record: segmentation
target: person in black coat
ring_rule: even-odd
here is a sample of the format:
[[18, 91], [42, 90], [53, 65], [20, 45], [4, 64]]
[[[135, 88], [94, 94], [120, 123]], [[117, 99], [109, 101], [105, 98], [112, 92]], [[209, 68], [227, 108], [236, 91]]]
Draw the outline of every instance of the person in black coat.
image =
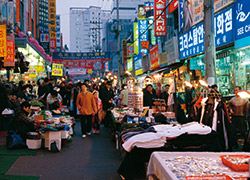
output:
[[18, 110], [16, 113], [15, 117], [11, 123], [9, 130], [13, 130], [17, 132], [16, 133], [20, 135], [23, 140], [26, 140], [27, 138], [27, 134], [28, 132], [32, 132], [36, 131], [34, 124], [29, 118], [28, 116], [29, 112], [30, 104], [26, 101], [24, 101], [21, 105], [21, 110]]
[[145, 89], [143, 95], [143, 106], [149, 106], [151, 109], [153, 105], [153, 98], [156, 98], [152, 90], [153, 90], [153, 86], [150, 84], [148, 84]]
[[[168, 84], [165, 85], [165, 90], [161, 93], [160, 98], [165, 100], [166, 106], [167, 106], [168, 101], [169, 93], [168, 93], [170, 85]], [[167, 108], [166, 107], [166, 109], [167, 109]]]
[[103, 110], [107, 111], [110, 107], [112, 107], [114, 95], [114, 93], [111, 87], [111, 83], [109, 80], [105, 85], [105, 86], [100, 92], [100, 98], [102, 101], [103, 106]]

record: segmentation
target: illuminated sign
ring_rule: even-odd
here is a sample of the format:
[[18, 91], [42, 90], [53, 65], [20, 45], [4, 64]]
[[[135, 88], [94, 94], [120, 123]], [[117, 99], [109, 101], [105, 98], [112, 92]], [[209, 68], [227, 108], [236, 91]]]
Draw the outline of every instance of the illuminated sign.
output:
[[148, 54], [148, 49], [142, 49], [141, 46], [141, 42], [144, 41], [148, 41], [148, 32], [147, 27], [148, 29], [148, 23], [147, 19], [140, 19], [138, 20], [139, 34], [139, 52], [143, 53], [144, 55]]

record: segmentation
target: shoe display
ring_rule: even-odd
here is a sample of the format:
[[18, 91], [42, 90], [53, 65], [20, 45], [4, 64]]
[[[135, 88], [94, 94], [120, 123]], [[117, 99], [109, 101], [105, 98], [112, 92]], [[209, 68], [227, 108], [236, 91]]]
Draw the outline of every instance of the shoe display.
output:
[[82, 138], [85, 138], [86, 137], [85, 133], [83, 136], [82, 134]]

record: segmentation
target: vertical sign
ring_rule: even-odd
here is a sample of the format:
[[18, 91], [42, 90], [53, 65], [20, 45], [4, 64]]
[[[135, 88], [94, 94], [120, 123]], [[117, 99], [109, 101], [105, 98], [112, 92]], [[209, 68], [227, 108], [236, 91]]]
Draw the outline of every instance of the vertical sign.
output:
[[154, 3], [152, 2], [146, 2], [145, 1], [144, 6], [146, 12], [154, 8]]
[[140, 19], [138, 20], [139, 32], [139, 53], [144, 53], [144, 55], [148, 54], [148, 49], [142, 49], [141, 46], [141, 42], [144, 41], [148, 41], [148, 32], [147, 27], [148, 29], [148, 23], [147, 19]]
[[130, 58], [127, 62], [127, 69], [128, 71], [132, 71], [133, 69], [133, 58]]
[[4, 67], [14, 67], [15, 65], [15, 37], [13, 36], [7, 36], [7, 55], [4, 60]]
[[123, 64], [125, 65], [127, 62], [127, 41], [128, 40], [124, 39], [122, 41], [122, 52]]
[[138, 19], [146, 19], [146, 12], [144, 8], [144, 5], [138, 5]]
[[[170, 14], [177, 8], [179, 4], [179, 0], [172, 0], [174, 1], [170, 0], [168, 0], [168, 4], [169, 3], [171, 3], [170, 5], [169, 4], [168, 13]], [[170, 2], [173, 1], [172, 2], [172, 3]]]
[[50, 48], [53, 53], [56, 49], [56, 0], [49, 0], [49, 20], [51, 23], [49, 25], [50, 42]]
[[184, 25], [183, 10], [183, 0], [179, 0], [179, 9], [178, 7], [179, 13], [179, 30], [181, 33], [184, 29]]
[[133, 44], [129, 44], [127, 47], [127, 55], [128, 57], [132, 57], [134, 54], [134, 45]]
[[138, 22], [134, 22], [134, 54], [139, 54], [139, 45], [138, 36], [139, 38], [138, 33], [139, 35], [138, 30]]
[[159, 53], [158, 44], [156, 45], [151, 48], [150, 48], [149, 52], [150, 50], [150, 59], [151, 65], [150, 70], [154, 69], [155, 68], [159, 67]]
[[135, 74], [136, 76], [142, 74], [143, 73], [143, 69], [142, 64], [141, 55], [136, 55], [138, 56], [134, 56], [134, 60]]
[[[154, 22], [155, 26], [155, 36], [166, 36], [167, 34], [166, 11], [166, 0], [155, 0], [154, 3], [154, 12], [155, 24]], [[161, 12], [165, 11], [164, 12], [164, 13]]]
[[156, 39], [154, 31], [154, 28], [152, 28], [151, 31], [151, 43], [153, 46], [156, 45]]
[[7, 50], [6, 43], [7, 45], [6, 40], [6, 24], [2, 24], [4, 25], [0, 25], [0, 57], [6, 57], [7, 55]]
[[204, 10], [203, 5], [204, 7], [203, 2], [203, 0], [192, 0], [193, 6], [193, 25], [194, 25], [202, 21], [203, 21], [204, 17], [204, 13], [203, 8]]

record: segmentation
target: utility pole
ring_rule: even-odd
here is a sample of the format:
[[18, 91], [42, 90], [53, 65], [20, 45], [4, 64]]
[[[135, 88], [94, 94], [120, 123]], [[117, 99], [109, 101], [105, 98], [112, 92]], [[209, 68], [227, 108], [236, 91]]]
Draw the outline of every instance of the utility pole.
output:
[[120, 78], [121, 74], [121, 67], [120, 62], [121, 64], [120, 60], [121, 62], [120, 57], [120, 30], [119, 15], [119, 0], [115, 1], [117, 2], [117, 53], [118, 69], [118, 82], [119, 86], [121, 82], [121, 76]]
[[205, 40], [205, 52], [206, 76], [206, 80], [208, 84], [208, 85], [212, 85], [216, 83], [217, 82], [216, 77], [216, 68], [215, 64], [216, 56], [215, 42], [214, 25], [214, 0], [204, 0], [204, 20]]

